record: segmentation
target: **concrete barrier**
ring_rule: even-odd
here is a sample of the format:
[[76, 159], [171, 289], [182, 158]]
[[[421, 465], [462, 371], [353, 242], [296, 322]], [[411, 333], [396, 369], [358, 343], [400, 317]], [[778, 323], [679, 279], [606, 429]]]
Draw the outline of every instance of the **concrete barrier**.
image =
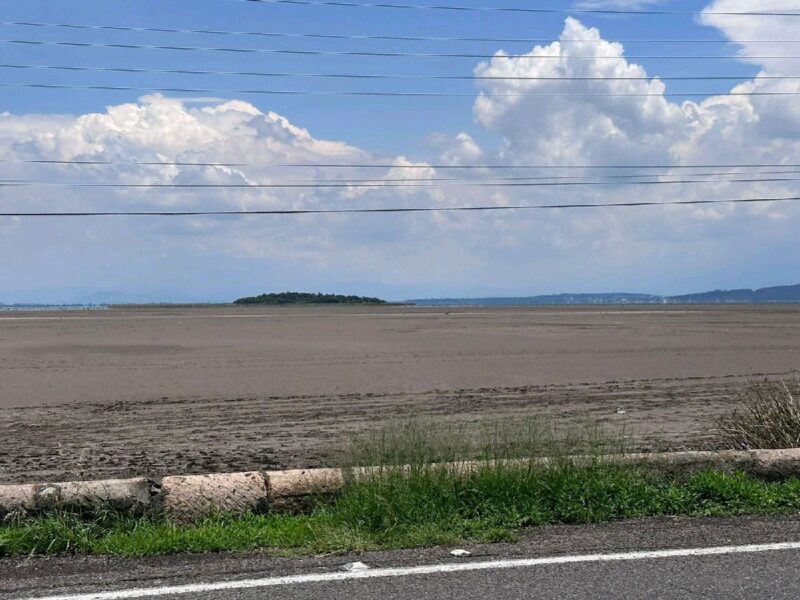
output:
[[[652, 469], [664, 474], [679, 475], [685, 475], [712, 468], [727, 472], [739, 471], [751, 473], [753, 468], [753, 457], [749, 451], [687, 451], [685, 452], [622, 455], [618, 460], [626, 464], [633, 464]], [[608, 458], [612, 461], [616, 460], [614, 456]]]
[[750, 451], [752, 462], [752, 466], [745, 471], [756, 477], [773, 480], [787, 479], [793, 477], [800, 478], [800, 448], [794, 448], [792, 449], [768, 450], [758, 450]]
[[269, 509], [268, 486], [266, 476], [259, 472], [246, 472], [242, 473], [182, 476], [164, 477], [161, 482], [159, 505], [167, 517], [177, 522], [186, 522], [217, 514], [244, 514], [250, 512], [265, 512]]
[[332, 468], [314, 469], [271, 471], [265, 473], [268, 484], [270, 508], [277, 510], [294, 510], [306, 507], [310, 499], [321, 494], [329, 494], [340, 490], [344, 483], [344, 475], [342, 469]]
[[[738, 451], [692, 451], [665, 453], [642, 453], [596, 457], [574, 457], [574, 461], [590, 463], [601, 461], [631, 464], [673, 475], [687, 475], [709, 469], [714, 469], [726, 472], [743, 472], [759, 478], [775, 480], [796, 477], [800, 478], [800, 448], [794, 449]], [[342, 488], [347, 477], [342, 469], [316, 469], [272, 471], [266, 473], [269, 487], [269, 499], [271, 507], [277, 510], [301, 507], [314, 495], [334, 493]], [[435, 465], [466, 475], [486, 466], [486, 462], [472, 461]], [[365, 478], [381, 472], [379, 467], [362, 467], [347, 471], [354, 479]], [[549, 462], [547, 458], [517, 459], [502, 462], [508, 465], [529, 465], [532, 461], [545, 466]], [[408, 466], [397, 466], [399, 470], [409, 470]]]
[[133, 513], [143, 513], [152, 507], [151, 482], [145, 478], [130, 479], [66, 482], [43, 484], [13, 485], [0, 485], [0, 518], [10, 514], [20, 514], [35, 513], [54, 509], [79, 510], [95, 510], [106, 507]]
[[[159, 486], [144, 478], [96, 481], [17, 485], [0, 485], [0, 518], [12, 514], [33, 514], [50, 509], [87, 510], [107, 506], [120, 510], [140, 513], [150, 509], [161, 510], [168, 518], [178, 522], [189, 522], [211, 515], [223, 513], [242, 514], [250, 512], [282, 511], [307, 506], [310, 499], [317, 495], [335, 493], [343, 487], [348, 477], [364, 478], [381, 471], [376, 466], [344, 471], [340, 469], [310, 469], [164, 477]], [[633, 464], [676, 475], [687, 474], [710, 468], [729, 472], [740, 471], [759, 478], [776, 480], [800, 476], [800, 448], [777, 450], [729, 451], [701, 451], [603, 456], [600, 460]], [[437, 465], [466, 475], [487, 464], [474, 461]], [[517, 459], [506, 464], [530, 464], [531, 460]], [[598, 459], [590, 457], [573, 457], [577, 462]], [[544, 459], [531, 459], [541, 464], [549, 462]]]
[[689, 474], [709, 469], [731, 472], [737, 471], [746, 473], [757, 478], [775, 480], [793, 477], [800, 477], [800, 447], [795, 449], [735, 451], [692, 451], [668, 453], [638, 454], [625, 455], [621, 459], [627, 463], [633, 463], [652, 468], [662, 473], [675, 474]]

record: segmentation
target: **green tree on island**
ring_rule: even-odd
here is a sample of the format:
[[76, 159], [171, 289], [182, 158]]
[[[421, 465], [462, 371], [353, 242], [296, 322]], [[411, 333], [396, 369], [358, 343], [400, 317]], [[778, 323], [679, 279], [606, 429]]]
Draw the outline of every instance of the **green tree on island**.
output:
[[262, 294], [257, 296], [240, 298], [234, 301], [234, 304], [243, 305], [275, 305], [320, 304], [387, 304], [384, 300], [377, 298], [352, 295], [325, 294], [319, 293], [285, 292], [279, 293]]

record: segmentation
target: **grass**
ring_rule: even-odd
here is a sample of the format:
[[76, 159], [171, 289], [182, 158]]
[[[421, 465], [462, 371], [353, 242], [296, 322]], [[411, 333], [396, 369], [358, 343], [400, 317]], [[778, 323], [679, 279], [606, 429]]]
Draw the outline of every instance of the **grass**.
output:
[[800, 446], [800, 379], [793, 382], [772, 382], [754, 383], [748, 386], [743, 393], [739, 405], [731, 412], [723, 416], [717, 423], [720, 440], [724, 446], [736, 449], [759, 449], [792, 448]]
[[[64, 513], [42, 515], [0, 523], [0, 555], [58, 554], [75, 553], [135, 556], [193, 552], [265, 550], [275, 554], [319, 554], [474, 542], [513, 541], [524, 529], [549, 524], [586, 524], [622, 519], [675, 515], [707, 516], [783, 514], [800, 511], [800, 479], [765, 483], [742, 474], [708, 471], [681, 478], [603, 459], [622, 450], [620, 443], [594, 429], [568, 432], [524, 420], [512, 424], [470, 425], [440, 425], [409, 421], [354, 438], [341, 453], [341, 465], [379, 465], [369, 477], [348, 477], [344, 488], [337, 496], [320, 498], [306, 514], [278, 514], [213, 517], [189, 526], [171, 523], [156, 513], [134, 518], [106, 510], [87, 515]], [[548, 462], [512, 459], [547, 456]], [[475, 467], [474, 458], [485, 461]], [[578, 452], [579, 461], [569, 457]]]
[[192, 552], [239, 551], [265, 549], [280, 554], [310, 554], [451, 544], [472, 541], [513, 541], [525, 528], [554, 523], [595, 523], [618, 519], [673, 515], [783, 514], [800, 510], [800, 480], [765, 483], [740, 474], [702, 472], [682, 481], [658, 478], [627, 468], [600, 464], [578, 468], [554, 467], [543, 469], [492, 467], [461, 476], [443, 468], [409, 474], [394, 472], [350, 486], [337, 498], [321, 502], [309, 515], [276, 514], [210, 518], [191, 526], [178, 526], [153, 515], [137, 518], [107, 513], [101, 520], [63, 512], [0, 525], [0, 555], [58, 554], [71, 553], [139, 556]]
[[351, 485], [335, 498], [320, 501], [310, 514], [276, 514], [210, 518], [191, 526], [177, 526], [155, 515], [135, 518], [109, 513], [98, 519], [68, 513], [46, 515], [0, 525], [0, 555], [85, 553], [136, 556], [193, 552], [239, 551], [265, 549], [277, 554], [313, 554], [449, 544], [477, 541], [513, 541], [525, 528], [554, 523], [594, 523], [626, 518], [672, 515], [782, 514], [800, 510], [800, 481], [762, 482], [740, 474], [703, 472], [682, 480], [662, 478], [626, 467], [603, 464], [575, 467], [564, 465], [544, 468], [493, 466], [461, 476], [448, 469], [419, 470], [411, 474], [394, 471]]
[[544, 419], [521, 418], [514, 420], [482, 421], [478, 423], [447, 422], [443, 423], [427, 420], [411, 419], [389, 423], [380, 429], [368, 431], [350, 438], [340, 453], [339, 464], [349, 468], [367, 465], [387, 466], [400, 465], [423, 466], [435, 463], [456, 463], [467, 460], [489, 461], [544, 457], [564, 457], [579, 454], [589, 456], [620, 454], [625, 453], [624, 432], [611, 433], [596, 426], [559, 427]]

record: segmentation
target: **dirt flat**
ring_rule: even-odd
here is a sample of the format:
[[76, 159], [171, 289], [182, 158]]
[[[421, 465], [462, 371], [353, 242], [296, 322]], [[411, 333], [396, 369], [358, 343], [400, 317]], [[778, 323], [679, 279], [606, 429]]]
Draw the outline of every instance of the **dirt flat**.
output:
[[800, 306], [647, 306], [619, 307], [418, 309], [406, 307], [362, 307], [125, 309], [91, 312], [0, 312], [0, 481], [21, 481], [309, 466], [326, 464], [334, 447], [351, 433], [395, 417], [413, 415], [470, 421], [541, 414], [567, 422], [588, 420], [623, 427], [640, 443], [680, 448], [706, 444], [712, 419], [728, 407], [746, 379], [787, 377], [800, 368]]

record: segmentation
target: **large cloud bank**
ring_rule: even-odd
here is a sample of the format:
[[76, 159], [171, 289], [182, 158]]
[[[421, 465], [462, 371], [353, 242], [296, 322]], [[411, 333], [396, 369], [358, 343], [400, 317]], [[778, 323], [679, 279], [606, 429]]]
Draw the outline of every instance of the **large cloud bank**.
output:
[[[568, 18], [561, 39], [586, 41], [582, 43], [555, 42], [548, 46], [535, 48], [528, 56], [558, 54], [559, 60], [530, 60], [525, 56], [509, 59], [497, 58], [476, 68], [476, 74], [485, 77], [529, 77], [628, 78], [620, 80], [580, 81], [495, 80], [484, 86], [486, 91], [497, 94], [559, 92], [598, 94], [651, 94], [647, 96], [587, 97], [479, 97], [475, 105], [475, 118], [481, 124], [503, 136], [503, 157], [520, 163], [535, 160], [549, 164], [628, 164], [769, 163], [796, 162], [800, 152], [800, 113], [792, 96], [763, 96], [717, 95], [698, 103], [689, 101], [678, 104], [664, 97], [665, 84], [656, 77], [649, 78], [644, 68], [624, 59], [624, 49], [620, 44], [603, 41], [597, 29], [584, 27], [578, 20]], [[734, 92], [777, 92], [800, 91], [800, 81], [763, 79], [763, 75], [788, 75], [794, 61], [769, 61], [756, 78], [733, 88]], [[752, 27], [728, 28], [724, 20], [719, 26], [734, 40], [738, 35], [760, 39], [771, 37], [769, 32], [756, 30]], [[742, 55], [782, 53], [772, 43], [770, 50], [743, 45]], [[734, 10], [728, 5], [720, 10]]]
[[[793, 204], [567, 212], [527, 212], [472, 215], [432, 214], [387, 217], [345, 216], [175, 220], [61, 221], [0, 220], [0, 253], [16, 258], [0, 268], [0, 288], [16, 298], [45, 289], [117, 289], [139, 285], [170, 297], [171, 290], [192, 288], [197, 296], [280, 287], [336, 288], [336, 281], [353, 289], [403, 295], [558, 291], [622, 288], [664, 292], [741, 282], [757, 285], [800, 278], [795, 261], [800, 245], [795, 227], [800, 211]], [[379, 158], [341, 141], [322, 140], [281, 116], [242, 101], [191, 103], [155, 95], [82, 116], [0, 114], [0, 158], [84, 160], [266, 163], [385, 162], [409, 168], [336, 172], [308, 169], [292, 172], [292, 178], [309, 182], [331, 177], [413, 179], [422, 187], [219, 190], [26, 189], [0, 192], [3, 209], [45, 210], [187, 208], [309, 208], [526, 203], [565, 199], [598, 202], [624, 199], [717, 198], [794, 195], [791, 182], [644, 187], [480, 189], [426, 188], [424, 180], [442, 175], [425, 163], [400, 156]], [[569, 17], [560, 39], [529, 54], [559, 54], [556, 60], [497, 57], [475, 67], [480, 76], [638, 78], [612, 81], [483, 80], [474, 107], [475, 124], [497, 139], [497, 146], [482, 148], [467, 131], [458, 135], [436, 160], [447, 164], [601, 164], [800, 163], [800, 109], [792, 96], [713, 96], [701, 101], [675, 102], [664, 96], [665, 83], [624, 57], [624, 47], [604, 40], [599, 31]], [[62, 181], [124, 181], [268, 184], [287, 179], [287, 172], [251, 165], [227, 167], [160, 167], [122, 164], [87, 167], [50, 167], [4, 163], [0, 168], [3, 178], [58, 178]], [[791, 24], [705, 15], [702, 23], [720, 29], [730, 40], [792, 38]], [[737, 91], [800, 91], [799, 81], [764, 79], [764, 75], [797, 74], [797, 60], [759, 61], [760, 75], [733, 88]], [[650, 94], [646, 96], [496, 97], [491, 94], [559, 92]], [[787, 51], [778, 44], [741, 44], [742, 59]], [[716, 0], [709, 11], [752, 9], [740, 0]]]

